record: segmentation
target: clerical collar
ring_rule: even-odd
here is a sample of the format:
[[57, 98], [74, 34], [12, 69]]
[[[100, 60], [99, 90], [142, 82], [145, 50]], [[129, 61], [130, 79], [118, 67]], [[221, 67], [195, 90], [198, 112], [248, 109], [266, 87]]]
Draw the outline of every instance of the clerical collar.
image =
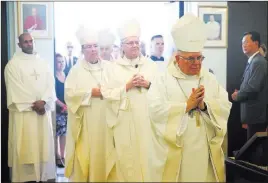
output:
[[91, 63], [87, 61], [84, 59], [83, 64], [84, 62], [84, 67], [89, 70], [98, 70], [102, 69], [101, 61], [99, 59], [97, 62], [93, 63]]
[[164, 61], [164, 57], [161, 56], [160, 58], [153, 55], [152, 54], [150, 58], [154, 61]]
[[21, 51], [17, 52], [16, 52], [14, 56], [18, 57], [23, 60], [27, 60], [36, 59], [39, 57], [37, 53], [35, 52], [32, 53], [34, 54], [27, 54]]
[[92, 63], [93, 62], [88, 62], [89, 64], [94, 65], [99, 63], [98, 59], [97, 61], [96, 61]]

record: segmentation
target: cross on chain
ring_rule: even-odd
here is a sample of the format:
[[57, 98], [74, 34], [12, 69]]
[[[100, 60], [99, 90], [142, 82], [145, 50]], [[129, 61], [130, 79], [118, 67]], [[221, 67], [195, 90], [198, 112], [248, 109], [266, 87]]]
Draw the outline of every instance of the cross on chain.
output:
[[[192, 109], [189, 113], [189, 114], [191, 117], [191, 118], [195, 117], [196, 119], [196, 126], [199, 127], [200, 127], [200, 111], [196, 109]], [[176, 79], [180, 88], [186, 99], [187, 101], [188, 99], [188, 98], [183, 89], [181, 85], [180, 84], [179, 80], [177, 79]], [[200, 78], [198, 84], [198, 88], [200, 85], [201, 78]]]
[[[103, 96], [101, 94], [100, 99], [103, 100]], [[98, 87], [101, 88], [101, 86], [102, 85], [98, 84]]]
[[38, 74], [37, 73], [35, 69], [33, 74], [30, 75], [33, 76], [34, 76], [37, 81], [37, 77], [40, 75]]

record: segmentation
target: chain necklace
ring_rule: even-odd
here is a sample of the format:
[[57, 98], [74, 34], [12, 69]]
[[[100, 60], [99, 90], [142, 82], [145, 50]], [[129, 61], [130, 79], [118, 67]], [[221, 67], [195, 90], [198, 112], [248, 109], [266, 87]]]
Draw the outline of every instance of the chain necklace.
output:
[[[196, 119], [196, 126], [199, 127], [200, 127], [200, 111], [196, 108], [192, 109], [189, 111], [190, 118], [191, 117], [192, 119], [194, 115]], [[187, 102], [188, 98], [179, 81], [179, 79], [175, 78], [176, 79], [179, 86]], [[200, 86], [201, 78], [199, 78], [198, 84], [198, 88]]]

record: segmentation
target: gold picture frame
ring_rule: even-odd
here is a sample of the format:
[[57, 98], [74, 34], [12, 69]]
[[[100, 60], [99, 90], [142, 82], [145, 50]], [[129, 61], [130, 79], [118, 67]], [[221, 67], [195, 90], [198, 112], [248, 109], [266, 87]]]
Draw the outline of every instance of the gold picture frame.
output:
[[52, 12], [52, 8], [51, 2], [26, 2], [20, 1], [22, 2], [17, 2], [17, 15], [18, 15], [17, 19], [18, 23], [18, 35], [19, 35], [25, 32], [30, 32], [34, 38], [40, 39], [48, 39], [52, 37], [52, 23], [51, 21], [53, 17], [51, 17]]
[[227, 48], [228, 46], [228, 8], [225, 6], [198, 6], [198, 14], [199, 18], [203, 20], [206, 24], [207, 30], [207, 40], [205, 44], [205, 47], [214, 48]]

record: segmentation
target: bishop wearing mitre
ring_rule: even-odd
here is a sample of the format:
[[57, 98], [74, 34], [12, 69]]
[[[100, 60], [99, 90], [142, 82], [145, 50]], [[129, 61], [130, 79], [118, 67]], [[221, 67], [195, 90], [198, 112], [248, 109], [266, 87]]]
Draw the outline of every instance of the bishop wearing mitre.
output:
[[186, 14], [174, 24], [171, 32], [177, 51], [168, 67], [166, 72], [159, 75], [153, 82], [147, 96], [149, 105], [149, 111], [152, 124], [153, 140], [153, 145], [154, 149], [152, 155], [153, 182], [225, 182], [224, 154], [225, 140], [227, 128], [227, 122], [230, 112], [231, 104], [228, 100], [228, 95], [226, 91], [218, 82], [214, 75], [201, 66], [205, 58], [202, 53], [206, 38], [206, 28], [204, 22], [197, 17], [191, 14]]
[[83, 57], [70, 71], [65, 83], [65, 99], [68, 110], [68, 117], [67, 130], [66, 153], [65, 176], [68, 177], [71, 182], [104, 182], [106, 178], [105, 151], [105, 122], [102, 115], [104, 105], [104, 101], [100, 90], [101, 82], [103, 75], [103, 70], [106, 63], [99, 58], [98, 36], [97, 32], [91, 29], [81, 26], [76, 34], [79, 41], [80, 41]]
[[5, 79], [7, 91], [7, 105], [9, 112], [8, 154], [8, 164], [11, 169], [11, 182], [26, 182], [31, 181], [38, 182], [42, 181], [44, 182], [51, 179], [55, 179], [56, 172], [55, 167], [54, 139], [52, 127], [51, 112], [54, 108], [56, 99], [54, 84], [54, 79], [52, 70], [49, 66], [48, 62], [42, 59], [34, 50], [34, 40], [29, 33], [24, 33], [19, 36], [19, 41], [18, 45], [22, 50], [15, 53], [15, 54], [5, 67]]
[[151, 155], [149, 151], [151, 143], [150, 125], [147, 107], [146, 95], [151, 85], [151, 82], [156, 74], [158, 69], [156, 64], [141, 54], [140, 49], [140, 36], [141, 32], [139, 23], [135, 20], [127, 20], [119, 29], [119, 34], [121, 41], [121, 46], [124, 54], [112, 64], [108, 68], [104, 70], [103, 83], [101, 90], [103, 97], [107, 100], [106, 113], [106, 121], [109, 128], [113, 133], [116, 152], [116, 160], [115, 171], [119, 182], [129, 182], [134, 181], [139, 182], [150, 181], [149, 172], [151, 168], [149, 164], [149, 160]]
[[113, 50], [113, 46], [115, 42], [115, 37], [112, 32], [108, 29], [103, 29], [98, 32], [98, 40], [100, 56], [101, 59], [109, 61], [113, 61], [114, 59], [112, 55]]

